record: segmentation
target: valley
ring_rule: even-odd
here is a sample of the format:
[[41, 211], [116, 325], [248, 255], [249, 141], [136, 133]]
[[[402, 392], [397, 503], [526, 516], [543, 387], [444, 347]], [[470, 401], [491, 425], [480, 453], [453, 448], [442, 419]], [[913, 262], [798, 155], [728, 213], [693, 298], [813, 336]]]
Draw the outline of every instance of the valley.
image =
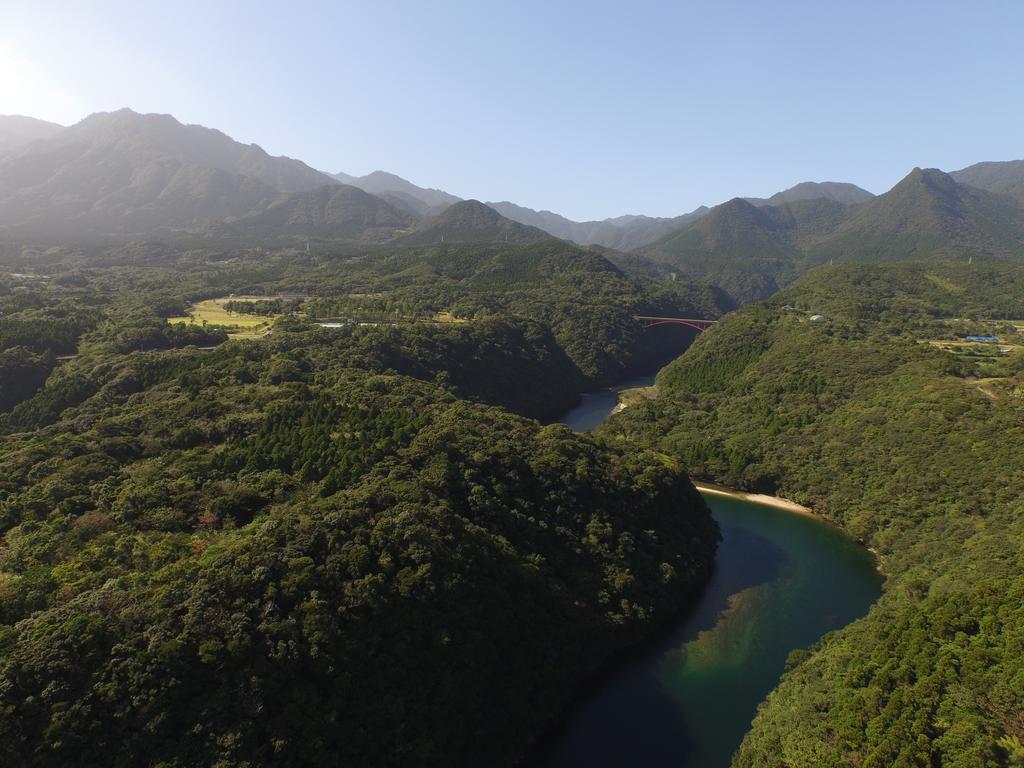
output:
[[[853, 541], [795, 504], [698, 484], [722, 535], [712, 576], [696, 600], [682, 607], [681, 614], [651, 639], [613, 664], [587, 686], [561, 725], [547, 737], [535, 758], [525, 764], [540, 766], [612, 766], [635, 761], [651, 767], [684, 765], [705, 768], [727, 765], [746, 731], [759, 703], [777, 683], [790, 655], [863, 615], [880, 594], [881, 579], [872, 556]], [[584, 404], [564, 416], [568, 426], [589, 432], [615, 412], [603, 390], [586, 397]], [[653, 377], [623, 384], [628, 387], [652, 381]]]
[[[1024, 404], [1024, 213], [1019, 160], [953, 170], [915, 168], [878, 196], [847, 182], [804, 182], [764, 197], [738, 197], [671, 216], [621, 216], [584, 222], [507, 201], [489, 204], [414, 184], [391, 173], [333, 174], [170, 116], [121, 111], [94, 114], [71, 126], [0, 117], [0, 710], [0, 748], [13, 766], [171, 765], [688, 765], [750, 768], [1013, 766], [1024, 760], [1021, 612]], [[691, 317], [691, 327], [653, 320]]]

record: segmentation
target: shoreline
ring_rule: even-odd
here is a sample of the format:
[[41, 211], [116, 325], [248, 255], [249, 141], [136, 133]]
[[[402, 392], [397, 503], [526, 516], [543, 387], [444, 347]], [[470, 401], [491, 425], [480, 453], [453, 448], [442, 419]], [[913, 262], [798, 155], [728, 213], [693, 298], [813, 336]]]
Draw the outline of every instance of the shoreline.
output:
[[[840, 531], [849, 537], [849, 534], [838, 524], [815, 513], [812, 509], [785, 498], [736, 490], [717, 484], [701, 481], [690, 480], [699, 492], [758, 504], [813, 518]], [[851, 537], [854, 542], [870, 553], [874, 561], [876, 571], [884, 576], [883, 560], [881, 554], [873, 547], [861, 540]]]
[[693, 484], [697, 490], [701, 492], [754, 503], [824, 520], [811, 509], [785, 498], [772, 496], [765, 494], [746, 492], [711, 483], [694, 481]]

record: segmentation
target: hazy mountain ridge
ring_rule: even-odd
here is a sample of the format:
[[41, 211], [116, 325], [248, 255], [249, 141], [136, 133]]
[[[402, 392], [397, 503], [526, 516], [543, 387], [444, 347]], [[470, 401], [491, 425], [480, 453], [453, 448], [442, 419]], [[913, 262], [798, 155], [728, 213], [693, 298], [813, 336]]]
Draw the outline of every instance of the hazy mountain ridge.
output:
[[34, 141], [49, 138], [66, 129], [58, 124], [21, 115], [0, 115], [0, 156], [18, 150]]
[[1010, 195], [1024, 206], [1024, 160], [1013, 160], [1011, 161], [990, 161], [977, 163], [960, 170], [949, 173], [957, 182], [995, 193]]
[[515, 221], [542, 229], [552, 235], [584, 245], [597, 245], [621, 251], [628, 251], [646, 244], [702, 215], [707, 209], [703, 206], [690, 213], [671, 218], [650, 217], [639, 215], [627, 215], [599, 221], [577, 222], [547, 210], [538, 211], [506, 201], [487, 204], [503, 215]]
[[475, 200], [467, 200], [454, 204], [436, 216], [421, 221], [412, 232], [398, 239], [395, 243], [403, 245], [421, 245], [445, 242], [475, 243], [484, 242], [508, 242], [523, 243], [549, 239], [550, 234], [538, 228], [525, 225], [507, 218], [488, 205]]
[[331, 184], [285, 197], [264, 210], [218, 226], [213, 233], [249, 237], [313, 237], [380, 242], [386, 241], [413, 227], [417, 221], [416, 217], [378, 197], [352, 186], [340, 184]]
[[1015, 258], [1024, 250], [1024, 161], [980, 163], [950, 174], [932, 169], [916, 169], [886, 194], [876, 197], [856, 185], [836, 182], [804, 182], [767, 198], [737, 198], [710, 209], [703, 207], [677, 217], [622, 216], [598, 221], [577, 222], [550, 211], [538, 211], [506, 201], [488, 204], [462, 200], [442, 190], [420, 187], [394, 174], [378, 170], [363, 177], [322, 173], [295, 159], [271, 156], [257, 145], [238, 143], [220, 131], [181, 123], [169, 115], [139, 114], [126, 109], [92, 115], [68, 128], [24, 117], [0, 117], [0, 227], [12, 234], [56, 233], [73, 237], [88, 233], [127, 235], [190, 231], [246, 237], [305, 237], [410, 244], [433, 242], [533, 241], [550, 236], [620, 252], [629, 251], [634, 268], [685, 273], [723, 284], [741, 302], [772, 293], [809, 265], [830, 259], [901, 259], [967, 253]]
[[294, 159], [270, 156], [258, 146], [240, 144], [218, 131], [194, 125], [184, 125], [168, 115], [142, 115], [129, 110], [91, 115], [77, 124], [33, 142], [0, 159], [0, 225], [24, 230], [131, 233], [202, 226], [224, 218], [241, 216], [264, 209], [284, 195], [338, 182]]
[[[676, 217], [651, 217], [640, 215], [628, 215], [597, 221], [577, 222], [547, 210], [538, 211], [505, 201], [488, 204], [507, 217], [519, 222], [538, 227], [558, 237], [586, 245], [599, 245], [621, 251], [640, 249], [699, 219], [713, 209], [703, 206]], [[818, 199], [827, 199], [846, 205], [864, 203], [874, 198], [873, 194], [853, 184], [834, 182], [803, 182], [767, 198], [739, 198], [757, 207], [774, 206]]]
[[439, 213], [449, 206], [461, 201], [458, 197], [439, 189], [421, 187], [395, 174], [379, 170], [361, 177], [357, 177], [342, 173], [333, 174], [334, 178], [346, 184], [357, 187], [369, 193], [382, 198], [421, 217], [428, 217]]

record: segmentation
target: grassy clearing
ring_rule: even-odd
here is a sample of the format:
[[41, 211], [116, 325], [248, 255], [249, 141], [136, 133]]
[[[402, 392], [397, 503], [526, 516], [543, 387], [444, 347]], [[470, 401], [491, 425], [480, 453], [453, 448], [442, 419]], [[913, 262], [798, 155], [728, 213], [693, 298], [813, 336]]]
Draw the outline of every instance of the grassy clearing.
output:
[[458, 324], [467, 323], [470, 321], [465, 318], [458, 318], [449, 311], [438, 311], [432, 318], [433, 322], [440, 323], [453, 323]]
[[224, 305], [230, 301], [250, 301], [269, 300], [277, 297], [255, 296], [231, 296], [205, 300], [192, 305], [185, 316], [169, 318], [168, 323], [176, 323], [180, 322], [220, 326], [226, 329], [231, 338], [259, 338], [267, 333], [277, 315], [267, 316], [228, 311]]

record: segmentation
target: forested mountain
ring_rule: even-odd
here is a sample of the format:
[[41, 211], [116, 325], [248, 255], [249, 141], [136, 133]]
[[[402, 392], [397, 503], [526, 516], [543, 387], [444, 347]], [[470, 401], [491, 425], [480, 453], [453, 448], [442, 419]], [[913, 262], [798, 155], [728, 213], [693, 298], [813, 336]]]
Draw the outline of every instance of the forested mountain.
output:
[[580, 390], [614, 382], [631, 373], [654, 369], [681, 351], [692, 338], [692, 332], [677, 327], [645, 331], [633, 318], [634, 314], [716, 318], [734, 306], [720, 289], [695, 280], [641, 280], [625, 274], [600, 254], [550, 237], [532, 243], [444, 244], [383, 250], [360, 260], [359, 265], [329, 264], [287, 283], [288, 289], [322, 293], [331, 286], [330, 294], [311, 302], [308, 311], [315, 317], [351, 317], [368, 319], [429, 318], [440, 312], [471, 321], [497, 316], [521, 317], [544, 323], [578, 371], [575, 376], [561, 376], [546, 411], [521, 411], [536, 416], [553, 416], [568, 407]]
[[488, 204], [504, 216], [518, 222], [541, 229], [554, 236], [584, 245], [598, 245], [622, 251], [627, 251], [644, 245], [702, 215], [708, 210], [703, 206], [690, 213], [672, 218], [662, 218], [642, 216], [624, 216], [598, 221], [576, 222], [549, 211], [537, 211], [505, 201]]
[[18, 149], [34, 141], [51, 137], [62, 131], [64, 127], [58, 124], [29, 117], [16, 115], [0, 115], [0, 156]]
[[253, 240], [292, 236], [377, 242], [389, 240], [413, 227], [417, 220], [415, 216], [353, 186], [334, 184], [287, 196], [262, 211], [218, 225], [210, 230], [212, 234], [234, 235]]
[[876, 550], [886, 579], [884, 596], [865, 618], [826, 636], [813, 649], [793, 653], [781, 685], [763, 705], [733, 764], [751, 768], [811, 766], [1017, 765], [1022, 757], [1024, 566], [1019, 556], [1024, 539], [1019, 500], [1024, 496], [1024, 413], [1020, 404], [1024, 363], [1019, 350], [1003, 357], [957, 355], [922, 342], [987, 331], [1019, 342], [1019, 334], [1007, 320], [1024, 312], [1024, 266], [994, 259], [950, 262], [932, 259], [926, 262], [838, 264], [816, 268], [770, 302], [731, 313], [658, 377], [659, 400], [632, 406], [609, 422], [605, 432], [675, 456], [698, 477], [736, 487], [781, 495], [806, 504]]
[[164, 228], [188, 228], [264, 209], [284, 194], [306, 191], [337, 181], [293, 159], [270, 156], [256, 145], [241, 145], [218, 131], [192, 125], [183, 125], [170, 116], [122, 111], [96, 114], [0, 159], [0, 226], [16, 231], [55, 233], [95, 232], [132, 233]]
[[369, 193], [382, 198], [397, 207], [415, 215], [419, 218], [426, 218], [440, 213], [449, 206], [459, 202], [460, 198], [438, 189], [420, 187], [394, 174], [382, 171], [375, 171], [367, 175], [356, 177], [341, 173], [334, 174], [335, 178], [345, 184], [357, 187]]
[[[540, 416], [569, 406], [585, 383], [628, 363], [639, 326], [629, 315], [638, 307], [695, 310], [682, 285], [639, 282], [595, 254], [549, 238], [532, 244], [450, 245], [376, 252], [354, 261], [255, 252], [202, 260], [192, 249], [141, 268], [133, 254], [110, 253], [81, 270], [78, 251], [53, 249], [42, 278], [12, 270], [0, 276], [0, 384], [15, 378], [25, 385], [0, 406], [0, 709], [0, 749], [9, 765], [131, 765], [139, 755], [166, 764], [513, 765], [596, 667], [673, 615], [710, 569], [718, 531], [684, 474], [650, 453], [618, 453], [601, 441], [513, 415], [491, 403]], [[316, 293], [298, 314], [281, 316], [268, 337], [224, 343], [223, 330], [165, 322], [194, 297], [285, 291]], [[323, 329], [311, 322], [321, 315], [373, 318], [377, 311], [392, 322]], [[694, 297], [715, 297], [710, 289], [694, 286]], [[79, 355], [57, 365], [54, 353]]]
[[397, 243], [405, 245], [420, 245], [447, 242], [451, 243], [528, 242], [549, 238], [548, 233], [534, 227], [523, 225], [506, 218], [490, 207], [478, 201], [466, 200], [450, 206], [441, 213], [420, 222], [412, 232], [398, 239]]
[[831, 236], [808, 248], [810, 260], [820, 262], [828, 258], [865, 260], [897, 260], [960, 254], [973, 254], [1020, 257], [1024, 254], [1024, 211], [1009, 198], [957, 183], [951, 176], [935, 169], [916, 168], [890, 191], [853, 210]]
[[873, 194], [853, 184], [834, 182], [802, 182], [786, 190], [777, 193], [768, 198], [742, 198], [751, 204], [760, 206], [765, 205], [773, 206], [787, 203], [824, 198], [847, 205], [853, 205], [869, 201], [874, 198]]
[[1011, 198], [957, 183], [951, 176], [934, 169], [916, 169], [891, 190], [866, 202], [850, 206], [825, 198], [759, 206], [738, 198], [712, 209], [707, 215], [637, 251], [638, 256], [673, 271], [717, 283], [740, 302], [766, 298], [814, 265], [830, 260], [901, 260], [958, 255], [990, 255], [1009, 258], [1024, 258], [1024, 212]]
[[[505, 201], [488, 204], [506, 217], [541, 229], [558, 237], [585, 245], [598, 245], [621, 251], [640, 249], [700, 219], [712, 209], [702, 206], [689, 213], [669, 218], [638, 216], [624, 216], [598, 221], [576, 222], [549, 211], [537, 211]], [[831, 182], [805, 182], [767, 198], [743, 198], [744, 201], [756, 206], [774, 206], [823, 198], [847, 205], [862, 203], [875, 197], [870, 193], [852, 184]]]
[[1018, 202], [1024, 205], [1024, 160], [997, 162], [984, 162], [978, 163], [950, 174], [958, 182], [994, 193], [1007, 194], [1015, 198]]
[[840, 203], [822, 198], [759, 208], [739, 197], [712, 209], [696, 221], [638, 251], [642, 257], [663, 265], [665, 269], [706, 280], [721, 286], [740, 303], [770, 296], [800, 272], [804, 245], [835, 230], [848, 210]]
[[[330, 176], [165, 115], [96, 114], [71, 127], [0, 118], [0, 762], [17, 766], [243, 765], [514, 766], [598, 668], [648, 638], [681, 609], [712, 571], [719, 532], [688, 476], [803, 502], [877, 553], [886, 592], [866, 617], [791, 655], [781, 684], [761, 708], [733, 763], [741, 768], [940, 766], [1008, 768], [1024, 764], [1024, 453], [1024, 224], [1019, 163], [983, 163], [953, 174], [919, 168], [878, 198], [851, 184], [806, 182], [764, 200], [738, 198], [670, 220], [633, 216], [583, 223], [509, 204], [462, 200], [380, 171], [361, 178]], [[551, 424], [587, 391], [669, 363], [656, 382], [592, 436]], [[721, 318], [702, 335], [678, 325], [645, 327], [636, 316]]]
[[455, 399], [436, 385], [358, 370], [329, 340], [283, 330], [265, 342], [227, 345], [219, 351], [92, 357], [62, 369], [55, 387], [93, 390], [63, 417], [4, 438], [3, 591], [0, 595], [0, 742], [8, 765], [130, 765], [140, 756], [167, 764], [200, 764], [513, 765], [533, 737], [557, 715], [581, 680], [614, 651], [640, 638], [672, 613], [709, 569], [716, 533], [702, 502], [682, 474], [650, 455], [616, 454], [602, 442]]

